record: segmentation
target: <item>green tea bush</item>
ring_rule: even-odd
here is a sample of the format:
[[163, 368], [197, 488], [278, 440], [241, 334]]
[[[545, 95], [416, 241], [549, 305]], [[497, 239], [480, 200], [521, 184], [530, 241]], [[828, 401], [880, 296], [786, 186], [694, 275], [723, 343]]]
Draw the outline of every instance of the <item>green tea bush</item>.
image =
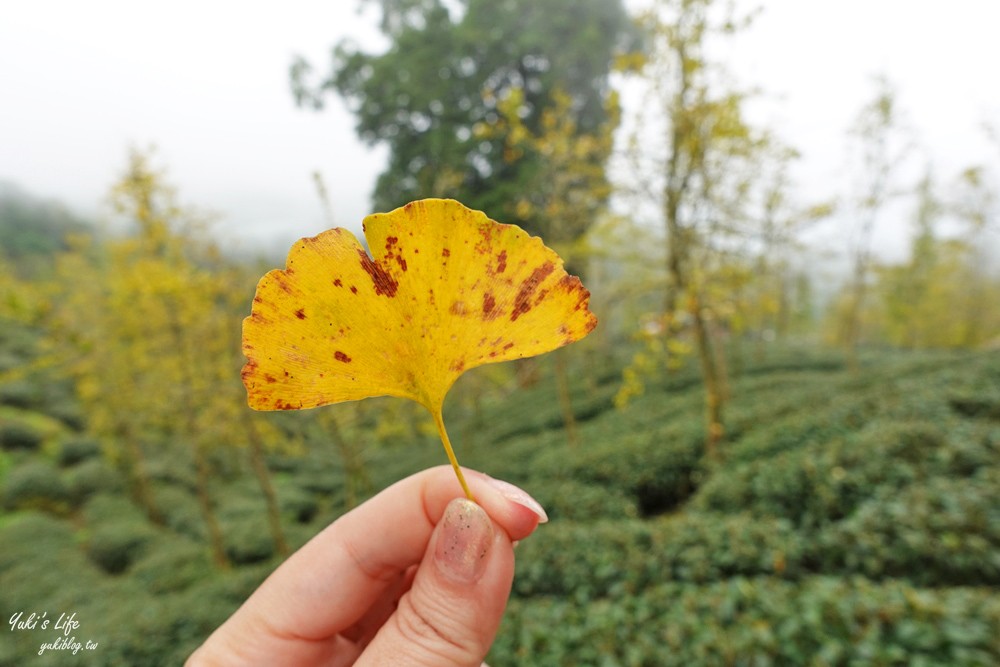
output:
[[121, 574], [134, 562], [138, 559], [153, 535], [148, 525], [143, 522], [129, 521], [120, 523], [110, 523], [99, 525], [91, 531], [86, 544], [86, 553], [91, 560], [106, 573], [114, 575]]
[[275, 554], [275, 544], [262, 515], [256, 519], [245, 519], [235, 522], [227, 523], [224, 528], [225, 552], [230, 561], [239, 565], [256, 563], [267, 560]]
[[710, 582], [737, 576], [773, 575], [788, 578], [798, 578], [804, 574], [808, 549], [804, 540], [788, 521], [760, 519], [747, 515], [687, 514], [653, 521], [636, 521], [556, 522], [542, 527], [519, 547], [514, 591], [517, 596], [562, 595], [578, 600], [640, 593], [650, 586], [671, 581]]
[[816, 542], [816, 560], [822, 563], [824, 571], [844, 570], [862, 573], [872, 578], [898, 577], [907, 579], [919, 585], [1000, 585], [1000, 505], [997, 501], [997, 491], [1000, 487], [1000, 468], [993, 468], [968, 479], [935, 478], [925, 482], [917, 482], [898, 492], [882, 492], [863, 504], [853, 516], [824, 532]]
[[541, 503], [551, 520], [579, 520], [592, 521], [604, 518], [628, 519], [638, 517], [639, 513], [635, 498], [618, 488], [570, 479], [546, 480], [536, 478], [531, 480], [530, 486], [532, 495]]
[[532, 536], [519, 545], [517, 556], [517, 573], [514, 586], [515, 594], [520, 596], [559, 595], [571, 596], [576, 599], [588, 599], [606, 596], [612, 593], [634, 592], [648, 585], [655, 574], [652, 570], [653, 533], [646, 521], [606, 520], [582, 523], [565, 521], [543, 526]]
[[124, 482], [120, 473], [103, 461], [98, 459], [89, 459], [73, 467], [64, 474], [70, 497], [73, 506], [78, 507], [95, 495], [101, 493], [120, 493], [124, 488]]
[[307, 524], [315, 518], [319, 510], [319, 502], [314, 494], [308, 492], [293, 484], [283, 482], [275, 485], [277, 498], [282, 515], [295, 523]]
[[587, 604], [563, 598], [513, 599], [488, 660], [492, 666], [577, 665], [583, 666], [764, 665], [991, 665], [1000, 660], [1000, 601], [990, 589], [920, 590], [899, 582], [872, 583], [860, 578], [847, 580], [824, 577], [807, 578], [801, 584], [765, 578], [736, 578], [703, 586], [680, 583], [657, 585], [638, 595], [593, 601]]
[[160, 484], [154, 487], [153, 498], [157, 508], [163, 515], [165, 525], [180, 535], [196, 541], [204, 540], [206, 536], [204, 521], [197, 501], [192, 491], [186, 488], [170, 484]]
[[39, 460], [30, 460], [12, 469], [4, 479], [0, 499], [5, 510], [38, 510], [62, 516], [68, 512], [71, 504], [71, 495], [69, 489], [60, 476], [58, 470], [52, 466]]
[[694, 492], [703, 474], [703, 432], [700, 423], [671, 423], [652, 431], [623, 433], [618, 437], [582, 448], [570, 458], [564, 452], [552, 451], [539, 455], [539, 466], [544, 469], [548, 457], [560, 457], [567, 471], [567, 477], [616, 489], [634, 498], [641, 514], [648, 516], [664, 512], [681, 504]]
[[[804, 397], [798, 389], [789, 398], [787, 389], [782, 396], [768, 395], [751, 399], [749, 409], [738, 429], [747, 433], [727, 446], [726, 459], [729, 464], [757, 460], [813, 443], [823, 443], [847, 436], [868, 418], [873, 411], [873, 404], [867, 397], [854, 395], [833, 396], [827, 387], [822, 391]], [[769, 411], [768, 404], [772, 401], [783, 403], [788, 410], [787, 414], [770, 419], [760, 413]], [[802, 411], [803, 402], [819, 406], [813, 409]]]
[[144, 589], [154, 594], [167, 594], [185, 590], [194, 585], [204, 581], [211, 575], [213, 566], [206, 546], [171, 535], [156, 537], [148, 546], [135, 562], [131, 571], [131, 578]]
[[36, 409], [42, 406], [44, 402], [44, 395], [43, 386], [39, 383], [24, 381], [18, 381], [0, 384], [0, 405], [7, 405], [23, 409]]
[[101, 493], [92, 497], [83, 507], [82, 514], [86, 527], [84, 533], [84, 542], [86, 554], [91, 561], [107, 574], [118, 575], [126, 571], [142, 554], [148, 542], [156, 535], [141, 509], [119, 495], [110, 493]]
[[939, 452], [951, 446], [942, 429], [932, 423], [877, 421], [855, 435], [828, 442], [813, 443], [772, 457], [720, 469], [704, 486], [695, 502], [696, 507], [709, 511], [738, 512], [747, 509], [757, 514], [785, 518], [803, 526], [819, 526], [845, 518], [878, 487], [897, 489], [930, 475], [948, 472]]
[[275, 546], [271, 533], [268, 529], [264, 503], [259, 491], [250, 484], [239, 486], [230, 486], [218, 510], [218, 518], [222, 529], [227, 557], [235, 564], [249, 564], [267, 560], [275, 554]]
[[6, 420], [0, 422], [0, 449], [9, 450], [37, 450], [44, 440], [44, 433], [39, 429], [24, 421]]
[[99, 458], [101, 454], [101, 447], [99, 442], [95, 439], [90, 437], [77, 435], [64, 439], [60, 444], [57, 459], [58, 464], [62, 467], [71, 467], [88, 460]]

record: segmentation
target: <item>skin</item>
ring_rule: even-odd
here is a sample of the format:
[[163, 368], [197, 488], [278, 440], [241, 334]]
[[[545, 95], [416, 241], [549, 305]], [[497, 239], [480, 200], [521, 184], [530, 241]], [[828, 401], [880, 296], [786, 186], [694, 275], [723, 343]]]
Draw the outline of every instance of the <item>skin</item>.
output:
[[513, 544], [531, 534], [546, 515], [525, 492], [474, 471], [464, 471], [477, 503], [466, 500], [450, 466], [428, 469], [398, 482], [334, 522], [282, 564], [221, 627], [187, 660], [188, 667], [215, 665], [379, 665], [455, 667], [481, 665], [495, 637], [510, 593], [514, 569]]

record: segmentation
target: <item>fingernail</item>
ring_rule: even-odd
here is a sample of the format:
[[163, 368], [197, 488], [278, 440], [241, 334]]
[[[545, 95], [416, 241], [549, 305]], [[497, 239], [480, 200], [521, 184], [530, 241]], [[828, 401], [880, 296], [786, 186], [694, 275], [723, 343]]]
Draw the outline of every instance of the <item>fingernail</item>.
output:
[[548, 519], [546, 512], [539, 502], [532, 497], [526, 492], [518, 487], [505, 481], [492, 478], [486, 480], [506, 498], [511, 501], [527, 508], [539, 516], [539, 523], [546, 523]]
[[484, 572], [490, 547], [493, 540], [493, 529], [492, 522], [484, 510], [473, 502], [463, 498], [457, 498], [450, 502], [442, 519], [436, 547], [435, 558], [442, 573], [449, 578], [461, 583], [472, 583], [478, 580]]

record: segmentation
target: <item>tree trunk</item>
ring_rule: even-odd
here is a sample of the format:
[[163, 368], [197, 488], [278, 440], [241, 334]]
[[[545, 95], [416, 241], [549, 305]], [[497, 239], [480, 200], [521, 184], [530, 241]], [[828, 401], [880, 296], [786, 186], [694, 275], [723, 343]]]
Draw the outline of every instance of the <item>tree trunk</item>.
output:
[[336, 420], [331, 414], [325, 421], [330, 436], [339, 452], [344, 466], [346, 483], [345, 496], [345, 512], [356, 506], [360, 498], [372, 491], [373, 485], [365, 467], [364, 461], [358, 448], [343, 437]]
[[723, 411], [725, 399], [719, 371], [713, 351], [711, 339], [700, 303], [696, 296], [692, 296], [689, 303], [689, 312], [692, 317], [705, 390], [706, 439], [705, 443], [706, 455], [712, 460], [719, 460], [719, 444], [724, 434], [723, 421]]
[[248, 437], [251, 463], [260, 488], [264, 497], [267, 509], [268, 523], [276, 551], [282, 556], [286, 556], [290, 551], [281, 523], [280, 510], [276, 494], [266, 462], [260, 436], [252, 420], [245, 421]]
[[131, 482], [133, 498], [144, 510], [149, 520], [153, 523], [161, 526], [165, 524], [165, 519], [152, 494], [152, 485], [147, 473], [145, 465], [145, 459], [140, 446], [130, 429], [126, 429], [125, 439], [127, 462], [127, 475]]
[[561, 348], [554, 352], [554, 372], [559, 403], [563, 419], [568, 444], [571, 449], [575, 449], [579, 442], [576, 420], [572, 405], [571, 394], [566, 365], [566, 351]]
[[196, 493], [201, 513], [207, 529], [214, 563], [221, 569], [228, 569], [230, 564], [225, 552], [225, 548], [223, 536], [213, 508], [212, 501], [208, 490], [211, 471], [202, 446], [194, 443], [193, 448], [197, 472], [196, 483]]

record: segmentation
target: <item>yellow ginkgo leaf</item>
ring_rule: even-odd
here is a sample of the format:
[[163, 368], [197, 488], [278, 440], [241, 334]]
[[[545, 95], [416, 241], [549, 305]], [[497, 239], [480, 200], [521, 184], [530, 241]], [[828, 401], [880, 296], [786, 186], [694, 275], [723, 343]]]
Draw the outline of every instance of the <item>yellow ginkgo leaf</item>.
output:
[[513, 225], [499, 224], [453, 200], [430, 199], [413, 202], [392, 212], [365, 217], [364, 229], [372, 257], [349, 231], [336, 228], [297, 242], [288, 255], [286, 269], [270, 271], [259, 282], [250, 315], [243, 323], [243, 351], [248, 360], [242, 372], [250, 406], [260, 411], [310, 408], [337, 402], [386, 395], [409, 398], [424, 405], [433, 415], [451, 462], [467, 495], [471, 495], [460, 471], [445, 430], [441, 414], [446, 393], [463, 371], [483, 364], [533, 356], [581, 339], [596, 326], [596, 317], [588, 310], [589, 294], [578, 278], [566, 274], [562, 260], [539, 240]]

